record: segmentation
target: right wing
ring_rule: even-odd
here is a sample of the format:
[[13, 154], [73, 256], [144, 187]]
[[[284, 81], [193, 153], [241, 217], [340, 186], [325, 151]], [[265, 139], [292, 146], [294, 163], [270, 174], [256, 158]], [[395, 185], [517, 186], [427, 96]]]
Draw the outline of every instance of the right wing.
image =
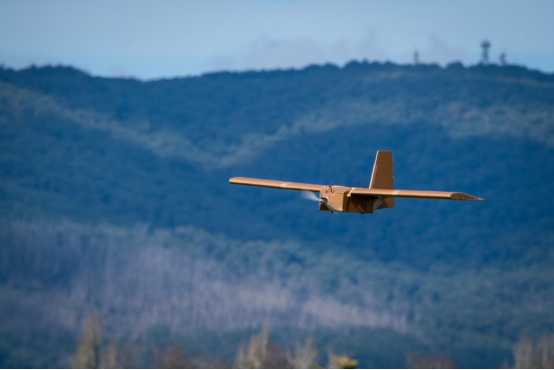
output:
[[387, 198], [387, 197], [404, 198], [433, 199], [457, 200], [476, 201], [480, 201], [484, 200], [467, 194], [456, 192], [419, 191], [405, 190], [374, 189], [358, 188], [353, 188], [349, 194], [367, 196], [377, 196]]
[[315, 192], [319, 193], [324, 186], [325, 185], [306, 184], [300, 183], [286, 182], [270, 180], [256, 179], [239, 177], [234, 177], [228, 181], [232, 184], [236, 184], [241, 185], [262, 187], [293, 190]]

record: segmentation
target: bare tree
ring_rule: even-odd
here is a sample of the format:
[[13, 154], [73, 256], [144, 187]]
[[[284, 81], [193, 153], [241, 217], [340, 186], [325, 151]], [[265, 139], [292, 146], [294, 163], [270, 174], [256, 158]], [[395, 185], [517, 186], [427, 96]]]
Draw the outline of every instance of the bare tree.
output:
[[269, 334], [266, 327], [260, 334], [252, 336], [250, 343], [248, 347], [242, 346], [238, 352], [236, 364], [238, 368], [251, 369], [284, 368], [289, 368], [290, 366], [285, 354], [280, 348], [269, 340]]
[[116, 341], [112, 341], [105, 352], [102, 353], [101, 358], [101, 368], [110, 369], [115, 369], [120, 368], [120, 363], [118, 357], [118, 349]]
[[313, 346], [311, 338], [308, 338], [303, 346], [298, 345], [296, 350], [292, 354], [288, 354], [287, 359], [290, 364], [292, 368], [299, 369], [306, 369], [318, 367], [316, 363], [317, 353], [318, 355], [317, 349]]
[[78, 369], [87, 368], [91, 369], [106, 368], [110, 369], [123, 368], [137, 368], [141, 364], [138, 345], [130, 343], [120, 352], [116, 341], [111, 341], [107, 348], [102, 349], [102, 331], [100, 319], [96, 311], [89, 316], [86, 322], [83, 335], [79, 340], [79, 345], [72, 359], [72, 367]]
[[515, 362], [514, 367], [520, 369], [534, 368], [543, 369], [550, 369], [554, 368], [554, 334], [545, 334], [535, 342], [530, 336], [526, 335], [520, 339], [516, 345], [515, 345], [513, 350]]
[[72, 367], [76, 369], [86, 368], [91, 369], [99, 368], [101, 335], [101, 327], [100, 320], [97, 313], [93, 312], [89, 317], [85, 326], [83, 337], [79, 340], [79, 344], [76, 352], [72, 360]]

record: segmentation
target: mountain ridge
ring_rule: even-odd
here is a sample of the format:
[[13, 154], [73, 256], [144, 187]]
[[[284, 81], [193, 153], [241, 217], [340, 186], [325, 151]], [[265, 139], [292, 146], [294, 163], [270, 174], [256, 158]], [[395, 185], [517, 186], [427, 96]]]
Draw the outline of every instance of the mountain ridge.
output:
[[[11, 299], [0, 304], [8, 319], [14, 306], [33, 313], [41, 339], [55, 332], [77, 333], [82, 317], [95, 308], [106, 322], [106, 331], [117, 338], [131, 331], [130, 312], [156, 317], [160, 325], [174, 326], [177, 333], [192, 330], [192, 324], [176, 324], [175, 317], [191, 320], [190, 312], [171, 302], [186, 302], [186, 294], [170, 283], [180, 279], [178, 267], [165, 270], [152, 267], [172, 254], [174, 261], [200, 260], [229, 272], [238, 292], [278, 328], [297, 323], [292, 317], [302, 311], [302, 300], [314, 296], [312, 323], [333, 330], [380, 326], [369, 318], [381, 311], [391, 318], [383, 328], [416, 337], [417, 348], [456, 354], [459, 365], [492, 367], [509, 360], [509, 348], [521, 334], [552, 328], [551, 265], [554, 261], [551, 187], [554, 179], [554, 76], [517, 67], [451, 65], [447, 68], [352, 62], [343, 67], [314, 65], [301, 70], [210, 74], [197, 77], [150, 81], [91, 77], [72, 68], [35, 68], [19, 71], [0, 69], [0, 221], [0, 238], [4, 251], [0, 259], [0, 287]], [[227, 179], [236, 176], [367, 187], [376, 150], [393, 150], [396, 187], [404, 189], [459, 191], [487, 199], [480, 203], [398, 200], [396, 207], [367, 215], [331, 215], [302, 200], [296, 192], [230, 186]], [[118, 300], [132, 282], [114, 272], [145, 270], [159, 283], [159, 296], [148, 292], [145, 276], [133, 300]], [[205, 318], [199, 322], [221, 336], [231, 328], [253, 331], [262, 321], [239, 316], [222, 319], [220, 332]], [[47, 314], [75, 317], [64, 329], [48, 326]], [[73, 304], [53, 310], [39, 304], [50, 294]], [[263, 292], [266, 288], [289, 301], [293, 311], [280, 311], [280, 303]], [[123, 257], [115, 239], [149, 258]], [[6, 320], [0, 322], [0, 334], [7, 338], [19, 329]], [[197, 283], [215, 291], [219, 283], [206, 273]], [[8, 359], [14, 356], [17, 339], [7, 339]], [[218, 307], [216, 294], [196, 308]], [[96, 279], [96, 271], [112, 271], [108, 280]], [[333, 315], [333, 309], [343, 304], [350, 313]], [[133, 335], [137, 341], [150, 329], [142, 327]], [[350, 322], [347, 317], [357, 311], [361, 320]], [[229, 302], [217, 309], [235, 311]], [[378, 362], [382, 366], [399, 366], [397, 362]], [[49, 249], [61, 252], [48, 258]], [[255, 280], [269, 284], [252, 287]], [[332, 326], [325, 318], [335, 317]]]

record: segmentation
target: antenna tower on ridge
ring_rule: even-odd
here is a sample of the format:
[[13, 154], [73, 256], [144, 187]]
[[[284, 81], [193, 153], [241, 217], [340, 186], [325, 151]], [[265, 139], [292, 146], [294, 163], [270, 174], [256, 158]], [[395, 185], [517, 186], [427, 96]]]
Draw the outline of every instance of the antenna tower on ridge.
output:
[[489, 58], [489, 53], [488, 53], [490, 46], [491, 48], [491, 44], [488, 40], [484, 40], [481, 44], [482, 50], [482, 63], [484, 64], [488, 64]]
[[500, 62], [500, 63], [502, 66], [506, 66], [507, 64], [506, 55], [503, 51], [503, 53], [501, 53], [499, 58]]

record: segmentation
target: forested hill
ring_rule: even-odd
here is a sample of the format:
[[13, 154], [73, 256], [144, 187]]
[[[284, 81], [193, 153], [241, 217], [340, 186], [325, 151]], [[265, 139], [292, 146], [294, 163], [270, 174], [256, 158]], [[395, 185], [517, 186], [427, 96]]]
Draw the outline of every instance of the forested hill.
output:
[[[520, 258], [552, 229], [550, 196], [552, 168], [554, 77], [517, 67], [480, 66], [467, 69], [455, 64], [445, 69], [434, 66], [408, 66], [350, 63], [343, 70], [333, 66], [309, 67], [303, 70], [213, 74], [192, 78], [142, 82], [134, 80], [94, 78], [71, 68], [35, 68], [17, 72], [5, 69], [1, 74], [3, 102], [2, 208], [15, 212], [41, 212], [95, 222], [106, 221], [122, 224], [141, 222], [164, 228], [190, 224], [227, 235], [269, 240], [285, 237], [355, 249], [387, 259], [404, 259], [411, 263], [427, 265], [437, 257], [471, 259], [471, 263], [491, 262], [487, 256], [494, 251], [493, 259]], [[400, 189], [458, 190], [488, 199], [483, 203], [432, 202], [400, 200], [396, 209], [365, 217], [353, 215], [330, 216], [299, 200], [298, 194], [229, 186], [227, 179], [236, 175], [292, 181], [367, 187], [375, 154], [378, 149], [394, 150], [396, 186]]]
[[[2, 291], [0, 332], [7, 333], [75, 333], [92, 306], [100, 312], [114, 337], [129, 332], [135, 319], [142, 322], [132, 335], [139, 336], [155, 325], [167, 325], [185, 333], [195, 328], [223, 332], [253, 328], [268, 322], [274, 327], [386, 328], [410, 337], [431, 351], [439, 344], [461, 364], [496, 366], [510, 359], [506, 352], [521, 334], [553, 329], [554, 197], [554, 75], [515, 66], [480, 65], [467, 68], [455, 62], [447, 67], [352, 62], [341, 68], [329, 64], [293, 70], [206, 74], [201, 76], [150, 81], [94, 77], [70, 67], [47, 67], [0, 71], [0, 194], [2, 255], [0, 261]], [[302, 199], [297, 192], [231, 186], [227, 179], [238, 176], [310, 183], [368, 187], [376, 150], [393, 150], [396, 188], [401, 189], [459, 191], [487, 199], [483, 202], [397, 200], [396, 207], [369, 215], [318, 213], [316, 204]], [[193, 298], [161, 282], [176, 278], [182, 270], [160, 265], [168, 249], [185, 259], [221, 265], [222, 277], [253, 296], [236, 301], [230, 298], [217, 309], [218, 293], [195, 304], [220, 320], [217, 327], [171, 300], [178, 294], [188, 304]], [[159, 257], [133, 260], [133, 271], [147, 271], [160, 279], [160, 297], [116, 299], [123, 283], [137, 284], [130, 276], [120, 282], [110, 262], [127, 260], [118, 254], [135, 249]], [[356, 352], [369, 365], [404, 366], [398, 363]], [[98, 294], [95, 274], [106, 269], [105, 284], [115, 286]], [[62, 303], [42, 309], [39, 304], [55, 293]], [[215, 286], [214, 275], [201, 275], [207, 291]], [[263, 282], [267, 282], [284, 301], [276, 304]], [[27, 310], [39, 321], [31, 330]], [[91, 291], [81, 297], [63, 293], [70, 291]], [[177, 323], [177, 315], [196, 318]], [[7, 349], [9, 361], [22, 366]], [[241, 314], [246, 306], [257, 314]], [[18, 341], [5, 339], [9, 349]], [[169, 313], [158, 308], [172, 306]]]

